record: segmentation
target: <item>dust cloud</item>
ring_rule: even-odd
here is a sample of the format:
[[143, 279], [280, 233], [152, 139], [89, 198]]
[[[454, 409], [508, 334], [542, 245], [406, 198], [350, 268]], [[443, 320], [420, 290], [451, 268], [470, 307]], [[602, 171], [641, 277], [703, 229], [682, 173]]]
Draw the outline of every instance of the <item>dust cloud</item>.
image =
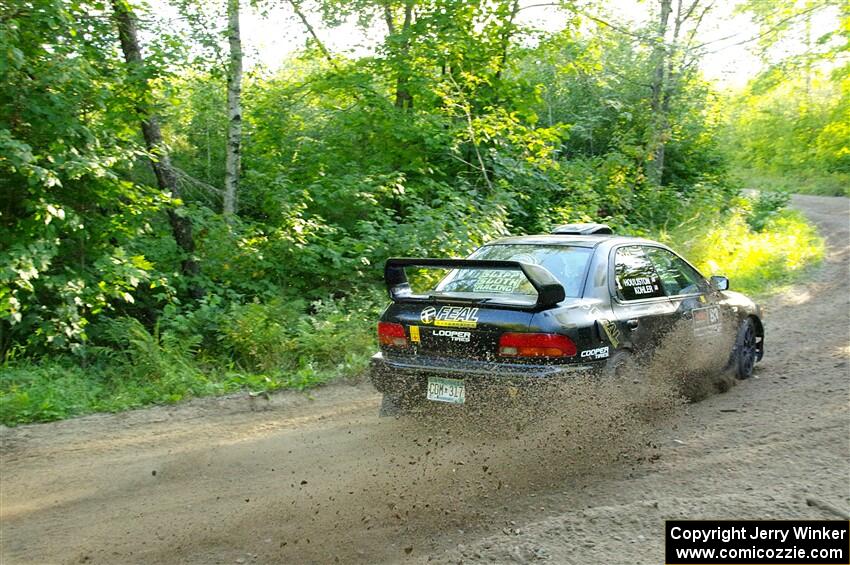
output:
[[[321, 479], [318, 489], [297, 502], [297, 512], [303, 522], [274, 558], [290, 562], [356, 561], [375, 557], [376, 547], [395, 548], [402, 555], [429, 550], [413, 540], [426, 540], [444, 531], [465, 532], [509, 524], [515, 501], [527, 498], [529, 494], [569, 489], [571, 484], [652, 459], [655, 447], [649, 439], [657, 424], [683, 402], [673, 378], [657, 375], [653, 368], [639, 368], [632, 379], [611, 379], [589, 376], [543, 385], [511, 395], [503, 388], [492, 389], [488, 394], [471, 395], [465, 407], [429, 403], [420, 410], [401, 417], [382, 419], [376, 429], [362, 440], [378, 450], [377, 456], [359, 459], [338, 477]], [[348, 536], [348, 544], [336, 537], [340, 535]]]

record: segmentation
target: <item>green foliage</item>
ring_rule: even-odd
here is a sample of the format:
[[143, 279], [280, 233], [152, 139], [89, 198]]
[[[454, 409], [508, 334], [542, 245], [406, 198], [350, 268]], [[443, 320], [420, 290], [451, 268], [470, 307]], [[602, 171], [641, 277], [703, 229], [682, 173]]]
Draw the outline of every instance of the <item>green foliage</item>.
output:
[[[752, 213], [752, 208], [764, 210], [776, 204], [776, 198], [771, 196], [765, 200], [771, 204], [764, 204], [760, 195], [755, 203], [740, 199], [730, 215], [718, 217], [710, 221], [686, 224], [670, 232], [661, 233], [659, 239], [668, 242], [694, 263], [705, 276], [722, 275], [730, 278], [732, 290], [753, 295], [763, 295], [797, 279], [806, 267], [819, 263], [824, 255], [825, 244], [814, 229], [799, 213], [787, 209], [773, 210], [766, 216], [761, 212]], [[751, 226], [758, 214], [764, 219], [760, 230], [755, 230]]]
[[154, 325], [153, 332], [149, 332], [139, 321], [133, 318], [124, 317], [106, 322], [106, 328], [104, 341], [115, 345], [117, 349], [108, 351], [120, 351], [123, 355], [121, 362], [129, 372], [127, 376], [138, 379], [145, 378], [161, 381], [167, 387], [184, 375], [192, 375], [194, 368], [191, 361], [191, 355], [197, 347], [200, 341], [199, 336], [179, 336], [171, 331], [160, 332], [160, 327], [158, 323]]
[[746, 217], [746, 221], [748, 225], [753, 231], [760, 232], [769, 226], [772, 219], [776, 218], [788, 204], [790, 201], [790, 194], [786, 191], [771, 191], [759, 192], [756, 198], [751, 201], [751, 208], [750, 212]]
[[252, 303], [232, 306], [221, 337], [232, 360], [241, 368], [258, 372], [307, 370], [316, 371], [326, 367], [339, 370], [341, 375], [351, 374], [353, 369], [362, 369], [359, 363], [349, 357], [349, 352], [361, 350], [373, 344], [371, 333], [376, 315], [374, 307], [363, 307], [368, 301], [358, 298], [357, 302], [350, 300], [335, 302], [315, 301], [311, 306], [311, 315], [304, 315], [304, 303], [277, 300], [267, 304]]
[[786, 172], [782, 174], [761, 169], [745, 168], [735, 168], [732, 173], [740, 186], [761, 191], [777, 191], [828, 196], [850, 196], [850, 174], [830, 173], [807, 170]]
[[55, 0], [42, 0], [17, 7], [10, 3], [0, 9], [0, 69], [2, 76], [0, 99], [0, 228], [4, 231], [0, 246], [0, 355], [13, 345], [24, 346], [33, 353], [79, 349], [87, 340], [86, 328], [94, 315], [120, 310], [140, 299], [154, 304], [167, 299], [169, 283], [166, 275], [156, 269], [140, 244], [156, 223], [155, 214], [169, 199], [143, 185], [127, 180], [122, 173], [131, 167], [137, 151], [126, 100], [118, 91], [123, 86], [114, 77], [120, 75], [112, 46], [115, 37], [106, 20], [90, 14], [86, 5]]
[[[770, 33], [764, 33], [760, 41], [766, 66], [765, 70], [751, 80], [744, 91], [732, 95], [726, 135], [729, 155], [735, 166], [752, 188], [769, 189], [770, 184], [792, 184], [795, 191], [831, 195], [847, 195], [850, 173], [850, 63], [846, 63], [850, 50], [850, 8], [847, 3], [833, 0], [807, 3], [769, 3], [750, 1], [741, 4]], [[796, 52], [783, 50], [781, 59], [772, 55], [771, 49], [780, 41], [802, 45]], [[819, 15], [822, 21], [831, 23], [819, 29], [812, 30], [811, 18]]]
[[11, 366], [7, 365], [0, 370], [0, 423], [8, 425], [40, 421], [49, 421], [89, 412], [99, 408], [98, 397], [103, 394], [103, 386], [90, 368], [82, 368], [70, 363], [61, 364], [54, 362], [46, 366], [29, 362], [21, 362]]
[[780, 174], [817, 172], [823, 175], [847, 175], [850, 171], [850, 111], [850, 78], [845, 78], [842, 85], [818, 73], [812, 81], [799, 78], [785, 80], [764, 91], [759, 91], [757, 82], [734, 103], [731, 126], [732, 148], [741, 167]]
[[88, 364], [81, 368], [76, 358], [65, 356], [39, 362], [11, 357], [0, 368], [0, 423], [8, 425], [58, 419], [99, 411], [115, 411], [155, 404], [170, 404], [187, 398], [239, 391], [261, 392], [287, 388], [301, 390], [340, 378], [355, 378], [362, 374], [375, 347], [374, 328], [384, 294], [372, 289], [354, 299], [314, 301], [310, 304], [275, 301], [269, 304], [254, 303], [225, 305], [221, 300], [208, 297], [199, 308], [181, 312], [173, 306], [151, 332], [132, 317], [106, 321], [93, 331], [103, 345], [87, 348]]
[[[738, 192], [726, 173], [730, 146], [740, 167], [847, 175], [847, 75], [817, 75], [810, 99], [798, 99], [800, 85], [768, 73], [728, 107], [735, 127], [723, 129], [724, 103], [692, 66], [679, 68], [671, 84], [661, 179], [649, 172], [658, 131], [651, 89], [657, 49], [631, 35], [569, 15], [565, 29], [549, 34], [519, 26], [515, 0], [322, 1], [318, 5], [327, 25], [356, 15], [361, 24], [387, 33], [370, 56], [347, 58], [326, 53], [314, 41], [275, 72], [249, 71], [243, 83], [244, 135], [238, 217], [225, 219], [220, 215], [227, 116], [216, 7], [173, 0], [185, 18], [162, 25], [159, 16], [137, 5], [146, 63], [129, 69], [122, 60], [108, 3], [39, 0], [0, 6], [0, 360], [0, 420], [7, 423], [47, 420], [101, 410], [115, 410], [223, 392], [304, 388], [364, 371], [373, 346], [373, 325], [383, 301], [381, 268], [389, 256], [463, 256], [488, 240], [509, 233], [534, 233], [570, 221], [607, 221], [620, 232], [646, 235], [703, 225], [698, 237], [721, 244], [726, 234], [747, 244], [757, 271], [722, 258], [718, 264], [756, 290], [758, 276], [774, 280], [816, 258], [816, 253], [787, 256], [776, 250], [798, 236], [811, 251], [817, 243], [801, 223], [781, 210], [784, 196], [769, 194], [729, 215], [728, 203]], [[139, 107], [154, 109], [159, 117], [184, 204], [157, 189], [141, 139]], [[166, 209], [191, 220], [201, 298], [180, 273], [185, 257], [174, 242]], [[700, 261], [713, 258], [692, 237]], [[405, 17], [415, 3], [416, 18]]]

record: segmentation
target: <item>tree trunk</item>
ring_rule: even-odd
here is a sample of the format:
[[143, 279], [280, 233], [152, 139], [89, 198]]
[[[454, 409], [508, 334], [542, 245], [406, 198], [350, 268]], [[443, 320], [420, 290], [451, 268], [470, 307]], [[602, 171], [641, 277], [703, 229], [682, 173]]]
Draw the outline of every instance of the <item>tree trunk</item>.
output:
[[508, 51], [511, 39], [516, 27], [515, 20], [520, 8], [519, 0], [512, 0], [510, 15], [504, 25], [501, 36], [501, 51], [499, 57], [499, 62], [495, 76], [499, 80], [507, 64]]
[[[400, 109], [413, 109], [413, 98], [408, 88], [409, 78], [408, 74], [409, 70], [405, 68], [401, 68], [398, 72], [396, 79], [395, 106]], [[405, 4], [404, 18], [401, 32], [403, 36], [403, 39], [399, 49], [399, 58], [405, 60], [405, 65], [409, 54], [409, 30], [412, 23], [413, 11], [413, 0], [408, 0]], [[386, 4], [384, 14], [390, 36], [396, 33], [396, 29], [393, 20], [392, 11], [388, 3]]]
[[[653, 117], [649, 153], [651, 157], [648, 168], [648, 176], [657, 184], [662, 184], [665, 162], [666, 144], [670, 141], [672, 128], [670, 121], [671, 105], [680, 77], [685, 71], [686, 66], [682, 60], [682, 48], [680, 40], [686, 22], [692, 19], [702, 0], [692, 0], [686, 8], [685, 0], [676, 0], [675, 15], [671, 37], [667, 39], [669, 17], [673, 11], [673, 0], [660, 0], [661, 6], [655, 61], [656, 65], [652, 89], [652, 105]], [[703, 18], [712, 5], [710, 2], [695, 21], [690, 32], [691, 40], [697, 32]]]
[[[176, 174], [164, 145], [158, 118], [149, 105], [149, 86], [147, 80], [142, 73], [144, 64], [138, 39], [135, 18], [125, 0], [112, 0], [113, 13], [123, 54], [128, 67], [128, 74], [131, 80], [139, 81], [137, 94], [136, 111], [140, 118], [143, 137], [148, 150], [154, 157], [150, 162], [160, 190], [170, 193], [177, 198], [181, 197]], [[175, 241], [186, 257], [181, 264], [181, 273], [190, 278], [189, 287], [190, 294], [196, 298], [202, 296], [203, 292], [192, 279], [200, 273], [200, 266], [194, 256], [195, 248], [191, 221], [171, 207], [167, 213]]]
[[651, 105], [652, 117], [649, 136], [649, 142], [647, 164], [647, 173], [650, 180], [657, 184], [661, 183], [663, 172], [666, 137], [669, 126], [666, 114], [664, 100], [669, 78], [668, 49], [666, 43], [666, 37], [669, 18], [672, 11], [672, 0], [660, 0], [660, 14], [656, 37], [656, 44], [653, 51], [653, 57], [655, 66], [651, 89]]
[[241, 113], [242, 50], [239, 20], [240, 11], [239, 0], [228, 0], [228, 34], [230, 53], [227, 84], [228, 124], [223, 212], [226, 218], [232, 217], [236, 211], [240, 171], [242, 130]]
[[318, 36], [314, 28], [310, 23], [303, 11], [301, 10], [299, 2], [296, 0], [288, 0], [295, 13], [299, 18], [328, 62], [336, 70], [338, 70], [337, 65], [331, 54]]

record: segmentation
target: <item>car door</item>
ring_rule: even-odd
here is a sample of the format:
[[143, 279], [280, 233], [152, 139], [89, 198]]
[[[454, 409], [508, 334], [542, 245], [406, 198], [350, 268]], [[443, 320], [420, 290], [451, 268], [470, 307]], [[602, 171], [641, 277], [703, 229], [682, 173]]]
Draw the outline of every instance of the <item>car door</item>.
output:
[[697, 270], [683, 259], [671, 251], [661, 247], [647, 246], [643, 249], [659, 277], [667, 295], [675, 309], [677, 317], [681, 322], [676, 333], [672, 338], [688, 345], [687, 359], [694, 369], [711, 370], [719, 370], [726, 364], [731, 347], [728, 341], [728, 326], [730, 314], [726, 305]]
[[640, 245], [621, 245], [612, 250], [612, 308], [624, 339], [630, 346], [635, 354], [644, 356], [652, 352], [677, 320], [676, 308], [666, 295], [661, 279]]

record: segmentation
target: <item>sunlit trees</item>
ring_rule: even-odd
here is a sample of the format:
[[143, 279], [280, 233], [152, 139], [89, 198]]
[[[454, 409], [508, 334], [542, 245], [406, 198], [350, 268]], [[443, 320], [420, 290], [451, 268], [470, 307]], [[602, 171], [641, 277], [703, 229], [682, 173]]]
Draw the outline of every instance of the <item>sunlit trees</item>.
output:
[[123, 62], [114, 56], [115, 30], [105, 12], [59, 0], [43, 0], [29, 3], [3, 3], [0, 10], [0, 216], [0, 357], [12, 351], [37, 353], [49, 348], [78, 350], [86, 337], [91, 317], [121, 310], [153, 295], [170, 292], [167, 280], [156, 270], [140, 244], [149, 235], [169, 197], [145, 184], [126, 180], [142, 147], [137, 142], [138, 124], [127, 91]]
[[[167, 32], [147, 11], [125, 0], [102, 7], [43, 0], [37, 9], [4, 7], [2, 116], [4, 225], [2, 291], [4, 351], [13, 343], [86, 350], [92, 323], [125, 314], [153, 325], [167, 311], [189, 315], [201, 294], [225, 304], [282, 296], [317, 297], [354, 293], [379, 281], [381, 260], [392, 254], [461, 254], [501, 232], [546, 230], [552, 223], [593, 217], [636, 231], [686, 216], [690, 205], [711, 206], [723, 193], [722, 163], [717, 157], [712, 93], [693, 68], [692, 34], [704, 8], [700, 1], [664, 0], [671, 29], [624, 30], [580, 15], [567, 5], [567, 29], [542, 36], [517, 24], [521, 6], [517, 1], [427, 0], [287, 2], [310, 39], [309, 48], [289, 60], [277, 74], [249, 74], [242, 85], [238, 0], [213, 5], [174, 0], [181, 24]], [[353, 59], [328, 51], [321, 32], [352, 16], [380, 36], [375, 54]]]
[[[759, 172], [787, 175], [797, 179], [808, 177], [819, 179], [812, 189], [832, 193], [846, 193], [850, 168], [850, 32], [850, 8], [846, 3], [830, 0], [773, 4], [749, 1], [743, 5], [762, 26], [758, 47], [766, 66], [733, 101], [729, 120], [731, 152], [740, 166]], [[776, 47], [783, 44], [797, 46], [789, 53]], [[821, 22], [818, 28], [813, 27], [812, 21]]]
[[[718, 215], [737, 189], [727, 182], [718, 129], [722, 118], [718, 94], [700, 75], [698, 30], [712, 3], [701, 0], [660, 0], [646, 5], [653, 12], [648, 27], [623, 27], [605, 16], [600, 3], [559, 3], [565, 28], [548, 33], [521, 26], [524, 4], [515, 0], [285, 0], [308, 42], [276, 71], [252, 69], [243, 76], [239, 14], [256, 5], [235, 1], [170, 0], [168, 18], [127, 0], [106, 3], [36, 0], [0, 7], [0, 351], [5, 359], [41, 359], [48, 354], [74, 355], [74, 363], [112, 365], [119, 350], [153, 355], [157, 367], [170, 366], [171, 353], [230, 370], [271, 371], [278, 351], [299, 375], [315, 375], [314, 362], [333, 368], [336, 334], [365, 342], [384, 260], [391, 255], [457, 256], [500, 234], [545, 231], [557, 222], [604, 220], [622, 232], [643, 233]], [[847, 171], [848, 83], [836, 66], [830, 75], [813, 63], [808, 98], [795, 93], [804, 85], [765, 73], [736, 107], [739, 153], [765, 166]], [[375, 38], [375, 51], [359, 57], [333, 52], [323, 35], [344, 19], [357, 19]]]

